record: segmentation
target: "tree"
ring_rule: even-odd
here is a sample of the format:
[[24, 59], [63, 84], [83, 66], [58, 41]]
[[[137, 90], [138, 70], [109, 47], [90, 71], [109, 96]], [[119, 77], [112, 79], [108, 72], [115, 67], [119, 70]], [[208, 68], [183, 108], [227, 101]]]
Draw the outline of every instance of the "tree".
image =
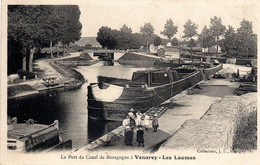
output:
[[219, 42], [218, 44], [219, 38], [219, 37], [223, 35], [226, 29], [227, 28], [223, 25], [220, 16], [219, 18], [215, 16], [214, 17], [210, 19], [210, 27], [211, 35], [215, 38], [216, 42], [217, 49], [216, 56], [218, 56], [218, 48]]
[[222, 50], [223, 50], [227, 53], [229, 57], [233, 57], [231, 56], [235, 53], [233, 52], [237, 52], [237, 45], [236, 47], [237, 36], [235, 31], [233, 27], [232, 26], [228, 26], [228, 28], [224, 34], [224, 38], [220, 43]]
[[100, 44], [103, 48], [114, 49], [118, 44], [117, 36], [116, 31], [117, 30], [112, 30], [111, 28], [104, 26], [102, 26], [99, 30], [97, 34], [97, 38], [96, 39]]
[[48, 37], [43, 36], [47, 33], [43, 33], [43, 25], [44, 23], [39, 21], [47, 18], [48, 18], [49, 13], [50, 11], [48, 7], [44, 6], [19, 5], [18, 5], [14, 8], [10, 9], [8, 13], [8, 38], [14, 40], [18, 42], [21, 42], [22, 46], [23, 58], [23, 64], [22, 69], [25, 70], [27, 69], [26, 65], [27, 57], [29, 53], [29, 71], [32, 71], [32, 67], [33, 57], [36, 47], [40, 47], [46, 43], [46, 38]]
[[161, 34], [168, 37], [168, 39], [170, 39], [177, 33], [178, 29], [178, 27], [176, 26], [174, 26], [172, 19], [168, 19], [170, 20], [167, 20], [165, 25], [164, 27], [164, 31], [161, 32]]
[[256, 55], [257, 44], [256, 39], [256, 34], [253, 33], [252, 24], [253, 23], [249, 21], [244, 19], [240, 24], [240, 26], [237, 30], [237, 39], [238, 55], [241, 56], [245, 56], [247, 59], [249, 55], [257, 56]]
[[128, 28], [125, 24], [120, 28], [120, 31], [118, 31], [118, 39], [117, 37], [118, 43], [118, 49], [123, 49], [125, 50], [130, 48], [131, 38], [132, 34], [132, 30], [129, 26]]
[[79, 40], [81, 36], [81, 33], [82, 25], [79, 20], [80, 19], [80, 15], [81, 13], [78, 6], [74, 5], [63, 5], [61, 6], [55, 6], [56, 10], [56, 12], [58, 15], [60, 20], [62, 20], [62, 24], [61, 22], [60, 27], [61, 34], [59, 38], [58, 38], [61, 42], [63, 45], [63, 47], [66, 46], [67, 52], [70, 44], [71, 43], [75, 43], [75, 41]]
[[142, 42], [143, 38], [143, 35], [139, 33], [135, 33], [131, 35], [131, 40], [130, 41], [129, 48], [136, 49], [140, 48], [141, 44], [142, 46], [143, 40]]
[[146, 39], [147, 45], [147, 52], [149, 52], [149, 40], [153, 33], [154, 33], [154, 29], [152, 25], [149, 23], [145, 23], [140, 29], [140, 33], [144, 35]]
[[159, 36], [156, 36], [154, 40], [154, 44], [156, 47], [160, 45], [161, 45], [162, 40], [161, 39]]
[[187, 46], [189, 47], [193, 47], [197, 46], [197, 42], [193, 39], [191, 38], [188, 42]]
[[128, 28], [125, 24], [120, 28], [120, 32], [124, 34], [131, 34], [132, 32], [132, 30], [129, 26]]
[[179, 44], [179, 42], [177, 38], [175, 37], [174, 37], [171, 42], [171, 45], [174, 46], [178, 46]]
[[213, 36], [211, 35], [210, 30], [211, 29], [208, 29], [206, 25], [205, 25], [202, 30], [200, 34], [198, 36], [198, 42], [202, 48], [208, 48], [208, 50], [211, 46], [215, 45], [215, 40]]
[[[191, 41], [193, 37], [197, 35], [197, 33], [198, 25], [197, 25], [194, 23], [189, 19], [185, 24], [184, 27], [184, 32], [183, 30], [184, 36], [182, 36], [191, 40], [189, 41]], [[193, 46], [192, 45], [194, 44], [191, 44], [191, 57], [192, 55], [192, 50]], [[193, 63], [193, 59], [192, 57], [192, 61]]]
[[[80, 12], [76, 12], [77, 10], [79, 11], [78, 6], [72, 5], [61, 6], [47, 5], [9, 5], [8, 8], [8, 41], [15, 41], [21, 44], [21, 51], [23, 55], [23, 64], [22, 69], [25, 70], [28, 68], [26, 66], [27, 56], [29, 56], [29, 71], [32, 71], [33, 61], [34, 55], [39, 48], [46, 46], [55, 42], [61, 41], [61, 36], [66, 36], [67, 42], [73, 42], [80, 38], [81, 25], [78, 18], [79, 18]], [[73, 25], [80, 27], [76, 30], [72, 30], [68, 27], [75, 26]], [[72, 12], [73, 11], [73, 14], [64, 14]], [[75, 8], [76, 10], [71, 10]]]

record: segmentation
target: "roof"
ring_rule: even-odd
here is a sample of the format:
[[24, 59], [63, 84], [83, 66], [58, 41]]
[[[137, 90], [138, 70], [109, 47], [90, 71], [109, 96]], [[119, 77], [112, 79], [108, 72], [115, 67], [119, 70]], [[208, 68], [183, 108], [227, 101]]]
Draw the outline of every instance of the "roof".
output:
[[166, 52], [177, 52], [181, 51], [177, 48], [162, 48], [157, 51], [162, 50]]

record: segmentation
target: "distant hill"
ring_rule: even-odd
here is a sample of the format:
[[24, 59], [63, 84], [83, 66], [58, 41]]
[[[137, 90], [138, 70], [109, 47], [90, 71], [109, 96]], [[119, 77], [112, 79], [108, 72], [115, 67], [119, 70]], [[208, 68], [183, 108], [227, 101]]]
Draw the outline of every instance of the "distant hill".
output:
[[96, 41], [96, 37], [83, 37], [78, 41], [74, 43], [80, 46], [85, 46], [86, 44], [90, 44], [94, 47], [101, 47], [101, 45]]

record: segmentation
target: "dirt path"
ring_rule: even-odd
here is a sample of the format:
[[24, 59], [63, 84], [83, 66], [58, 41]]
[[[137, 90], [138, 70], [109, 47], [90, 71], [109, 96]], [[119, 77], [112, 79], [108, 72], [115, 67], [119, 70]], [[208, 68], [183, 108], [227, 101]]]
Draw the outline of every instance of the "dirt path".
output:
[[74, 52], [76, 53], [72, 53], [68, 56], [52, 59], [45, 59], [36, 61], [34, 64], [36, 66], [37, 70], [40, 70], [44, 72], [43, 74], [45, 75], [43, 76], [55, 74], [62, 78], [63, 78], [63, 76], [51, 66], [50, 67], [49, 62], [56, 60], [66, 59], [80, 56], [80, 52]]

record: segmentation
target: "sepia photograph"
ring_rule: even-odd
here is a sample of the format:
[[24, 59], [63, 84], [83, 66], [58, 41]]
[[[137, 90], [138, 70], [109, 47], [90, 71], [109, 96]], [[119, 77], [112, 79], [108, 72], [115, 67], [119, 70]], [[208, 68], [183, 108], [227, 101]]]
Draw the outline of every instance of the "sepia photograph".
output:
[[122, 0], [52, 1], [10, 1], [2, 0], [1, 16], [1, 142], [0, 164], [120, 164], [142, 163], [175, 164], [257, 164], [258, 155], [257, 96], [258, 48], [259, 14], [258, 7], [260, 3], [253, 0], [236, 1], [178, 0]]

